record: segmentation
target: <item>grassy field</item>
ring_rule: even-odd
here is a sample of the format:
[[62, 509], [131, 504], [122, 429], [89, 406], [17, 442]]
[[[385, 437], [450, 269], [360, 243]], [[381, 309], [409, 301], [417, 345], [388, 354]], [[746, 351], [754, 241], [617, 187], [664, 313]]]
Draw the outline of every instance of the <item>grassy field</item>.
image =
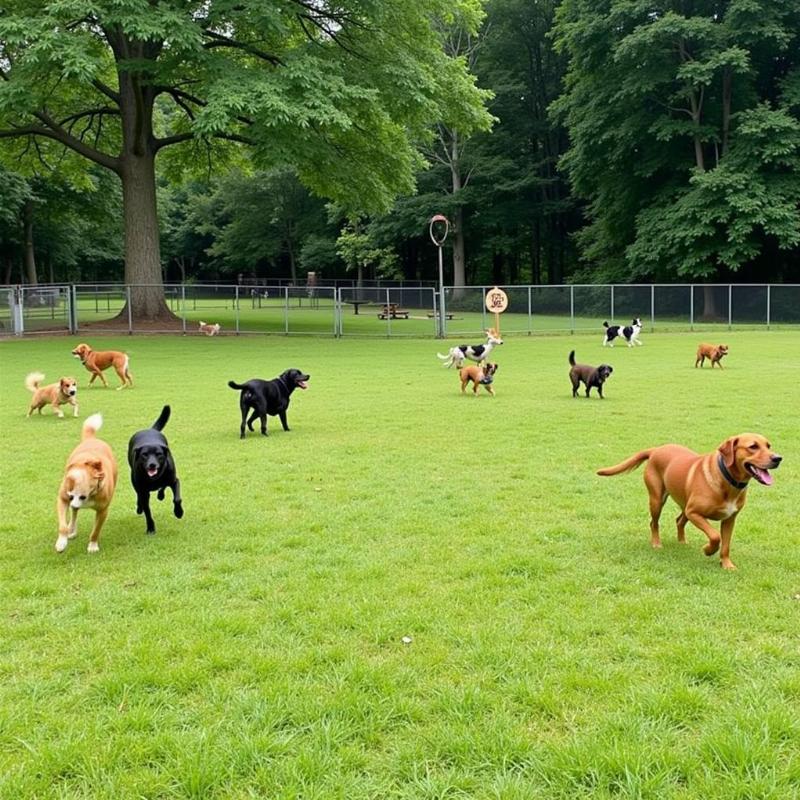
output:
[[[447, 344], [434, 341], [264, 337], [95, 337], [95, 347], [127, 349], [136, 387], [122, 392], [86, 386], [88, 376], [70, 355], [71, 336], [0, 342], [2, 558], [0, 565], [0, 798], [231, 798], [443, 799], [634, 798], [726, 800], [800, 797], [800, 528], [797, 524], [800, 359], [796, 332], [739, 333], [724, 334], [731, 349], [724, 371], [692, 368], [698, 334], [643, 334], [644, 347], [603, 349], [598, 336], [509, 337], [498, 353], [497, 396], [461, 397], [456, 376], [434, 357]], [[785, 459], [771, 487], [753, 486], [732, 542], [733, 574], [702, 554], [705, 537], [690, 526], [687, 547], [674, 541], [672, 502], [665, 508], [662, 551], [650, 549], [646, 494], [639, 474], [601, 479], [593, 472], [646, 446], [675, 440], [705, 452], [744, 429], [764, 432]], [[97, 556], [85, 552], [92, 511], [79, 514], [79, 535], [62, 555], [55, 554], [55, 497], [66, 456], [78, 440], [82, 419], [99, 410], [106, 419], [101, 434], [118, 454], [121, 478]], [[153, 422], [165, 402], [173, 406], [166, 432], [181, 476], [186, 516], [176, 521], [169, 502], [153, 502], [158, 533], [148, 538], [130, 485], [125, 455], [129, 435]], [[311, 372], [310, 388], [293, 396], [287, 433], [270, 417], [270, 437], [238, 438], [238, 396], [225, 382], [276, 375], [290, 366]], [[25, 417], [29, 397], [22, 379], [31, 370], [80, 378], [80, 418]], [[566, 354], [574, 347], [581, 362], [613, 364], [605, 401], [571, 398]]]

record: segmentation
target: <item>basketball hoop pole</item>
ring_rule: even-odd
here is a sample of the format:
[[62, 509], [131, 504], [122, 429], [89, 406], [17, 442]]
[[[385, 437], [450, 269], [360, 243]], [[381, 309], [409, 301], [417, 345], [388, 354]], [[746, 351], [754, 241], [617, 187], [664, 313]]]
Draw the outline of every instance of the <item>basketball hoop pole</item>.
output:
[[[445, 306], [444, 291], [443, 268], [443, 254], [442, 249], [449, 230], [449, 222], [445, 216], [440, 214], [436, 214], [430, 219], [429, 232], [432, 240], [438, 249], [439, 287], [438, 319], [437, 332], [438, 338], [445, 338]], [[437, 238], [434, 230], [434, 226], [436, 222], [444, 223], [444, 230], [440, 238]]]

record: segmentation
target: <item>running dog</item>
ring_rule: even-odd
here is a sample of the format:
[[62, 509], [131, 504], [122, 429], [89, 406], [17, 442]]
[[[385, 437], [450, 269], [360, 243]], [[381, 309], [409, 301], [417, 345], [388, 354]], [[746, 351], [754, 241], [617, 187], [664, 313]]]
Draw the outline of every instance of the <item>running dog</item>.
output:
[[[242, 417], [240, 429], [240, 438], [245, 439], [245, 425], [253, 432], [253, 423], [256, 418], [260, 418], [262, 435], [267, 436], [267, 415], [279, 415], [284, 431], [289, 431], [286, 414], [290, 401], [292, 392], [298, 387], [305, 390], [310, 376], [297, 369], [289, 369], [273, 380], [252, 379], [242, 384], [238, 384], [233, 381], [227, 381], [230, 388], [241, 391], [240, 400], [240, 408]], [[246, 418], [251, 410], [250, 419]]]
[[208, 336], [213, 336], [219, 333], [221, 327], [219, 323], [211, 324], [200, 321], [199, 324], [199, 332], [207, 335]]
[[25, 386], [33, 395], [27, 416], [30, 417], [35, 410], [41, 413], [43, 407], [49, 404], [58, 417], [63, 418], [64, 414], [59, 406], [63, 404], [70, 404], [73, 408], [73, 416], [78, 417], [78, 406], [76, 397], [77, 391], [77, 382], [75, 378], [69, 377], [61, 377], [58, 382], [44, 386], [39, 386], [45, 375], [37, 371], [27, 374], [25, 381]]
[[643, 344], [639, 338], [642, 327], [640, 318], [634, 318], [630, 326], [609, 325], [608, 321], [604, 321], [603, 325], [606, 329], [603, 341], [603, 346], [609, 345], [613, 348], [613, 340], [621, 335], [625, 340], [630, 348], [634, 344], [641, 345]]
[[77, 513], [83, 507], [94, 509], [95, 518], [87, 549], [90, 554], [99, 551], [99, 535], [108, 514], [110, 504], [113, 498], [117, 479], [117, 464], [110, 446], [95, 436], [102, 425], [102, 415], [95, 414], [86, 419], [82, 427], [82, 439], [69, 456], [66, 463], [65, 472], [57, 495], [57, 509], [59, 528], [55, 549], [59, 553], [65, 550], [69, 541], [77, 535]]
[[495, 393], [492, 384], [499, 365], [488, 362], [482, 365], [469, 365], [460, 369], [461, 393], [465, 395], [465, 390], [468, 383], [472, 380], [474, 397], [478, 395], [479, 386], [483, 386], [490, 395], [494, 396]]
[[577, 364], [575, 361], [575, 350], [570, 352], [568, 359], [571, 366], [569, 377], [572, 384], [572, 391], [573, 397], [577, 397], [579, 386], [582, 381], [586, 387], [586, 397], [589, 398], [591, 388], [595, 387], [601, 399], [604, 399], [602, 388], [604, 383], [612, 373], [613, 369], [610, 365], [604, 364], [594, 367], [589, 365]]
[[103, 371], [113, 366], [122, 384], [116, 390], [120, 390], [128, 386], [133, 386], [133, 380], [129, 368], [129, 358], [126, 353], [119, 351], [94, 351], [87, 343], [82, 343], [70, 352], [81, 361], [85, 367], [92, 375], [89, 381], [90, 386], [98, 376], [104, 386], [108, 387]]
[[[597, 475], [610, 476], [628, 472], [647, 460], [644, 477], [649, 496], [651, 547], [660, 548], [659, 519], [668, 495], [678, 504], [681, 511], [676, 520], [678, 541], [685, 544], [685, 526], [689, 521], [709, 537], [703, 552], [710, 557], [719, 550], [722, 569], [736, 569], [730, 558], [730, 546], [736, 517], [745, 504], [749, 481], [754, 478], [763, 485], [771, 485], [774, 481], [768, 470], [779, 467], [783, 457], [774, 453], [768, 440], [759, 434], [742, 433], [724, 441], [714, 452], [701, 455], [681, 445], [669, 444], [641, 451], [615, 466], [598, 470]], [[721, 520], [719, 533], [707, 520]]]
[[728, 346], [723, 344], [717, 345], [703, 343], [699, 345], [697, 352], [695, 367], [703, 367], [706, 358], [710, 359], [711, 369], [716, 363], [722, 370], [721, 358], [728, 354], [729, 350]]
[[162, 432], [170, 416], [170, 406], [165, 404], [159, 417], [151, 427], [137, 432], [129, 439], [128, 452], [128, 460], [131, 470], [131, 481], [137, 497], [136, 513], [145, 515], [147, 534], [154, 534], [156, 529], [150, 510], [150, 493], [156, 491], [158, 500], [163, 501], [166, 488], [171, 489], [173, 496], [173, 508], [175, 516], [180, 519], [183, 515], [182, 498], [174, 461], [166, 439]]
[[493, 327], [485, 330], [487, 341], [485, 345], [465, 345], [455, 346], [449, 350], [448, 355], [443, 355], [437, 352], [437, 357], [444, 362], [443, 366], [449, 368], [454, 365], [459, 369], [463, 366], [463, 362], [467, 359], [480, 363], [484, 361], [490, 354], [495, 346], [502, 345], [503, 341]]

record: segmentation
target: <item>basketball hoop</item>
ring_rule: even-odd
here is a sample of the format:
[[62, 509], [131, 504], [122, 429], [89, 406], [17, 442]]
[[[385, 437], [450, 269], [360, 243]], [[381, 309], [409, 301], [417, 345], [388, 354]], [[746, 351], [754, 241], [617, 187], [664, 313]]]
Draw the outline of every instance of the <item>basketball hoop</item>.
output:
[[[432, 241], [437, 247], [441, 248], [446, 240], [449, 230], [449, 221], [444, 215], [436, 214], [431, 218], [429, 230]], [[440, 238], [437, 235], [436, 223], [443, 223], [443, 228], [439, 225], [438, 230]]]

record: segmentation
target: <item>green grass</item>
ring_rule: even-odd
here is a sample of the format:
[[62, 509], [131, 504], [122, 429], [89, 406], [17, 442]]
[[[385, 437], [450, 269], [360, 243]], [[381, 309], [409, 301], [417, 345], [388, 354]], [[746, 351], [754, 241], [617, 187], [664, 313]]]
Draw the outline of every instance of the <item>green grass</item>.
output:
[[[731, 349], [724, 371], [693, 368], [697, 334], [647, 335], [643, 348], [603, 348], [593, 336], [509, 337], [498, 353], [497, 396], [461, 397], [455, 372], [443, 369], [434, 355], [446, 342], [279, 337], [87, 337], [97, 346], [127, 349], [136, 386], [123, 392], [85, 387], [87, 375], [70, 355], [72, 337], [0, 342], [2, 558], [0, 565], [0, 798], [340, 798], [344, 800], [427, 798], [535, 798], [780, 799], [800, 796], [800, 529], [797, 524], [799, 336], [788, 332], [725, 334]], [[672, 502], [665, 508], [662, 551], [649, 548], [646, 494], [639, 474], [602, 479], [593, 472], [645, 446], [675, 440], [705, 452], [740, 430], [763, 431], [786, 458], [772, 487], [754, 486], [736, 527], [731, 553], [740, 570], [729, 574], [700, 552], [705, 536], [689, 527], [687, 547], [674, 541]], [[120, 459], [121, 478], [97, 556], [85, 553], [91, 512], [79, 514], [79, 534], [64, 554], [56, 555], [55, 493], [84, 417], [98, 410], [106, 419], [101, 433]], [[128, 436], [153, 422], [166, 401], [174, 411], [166, 430], [181, 476], [186, 516], [176, 521], [169, 502], [153, 504], [158, 534], [147, 538], [130, 486], [125, 455]], [[270, 436], [238, 440], [238, 396], [225, 382], [274, 375], [294, 365], [312, 373], [309, 391], [294, 393], [287, 433], [270, 417]], [[21, 382], [31, 370], [79, 376], [80, 419], [24, 418], [29, 397]], [[604, 401], [571, 398], [566, 354], [574, 347], [580, 361], [614, 365]]]

